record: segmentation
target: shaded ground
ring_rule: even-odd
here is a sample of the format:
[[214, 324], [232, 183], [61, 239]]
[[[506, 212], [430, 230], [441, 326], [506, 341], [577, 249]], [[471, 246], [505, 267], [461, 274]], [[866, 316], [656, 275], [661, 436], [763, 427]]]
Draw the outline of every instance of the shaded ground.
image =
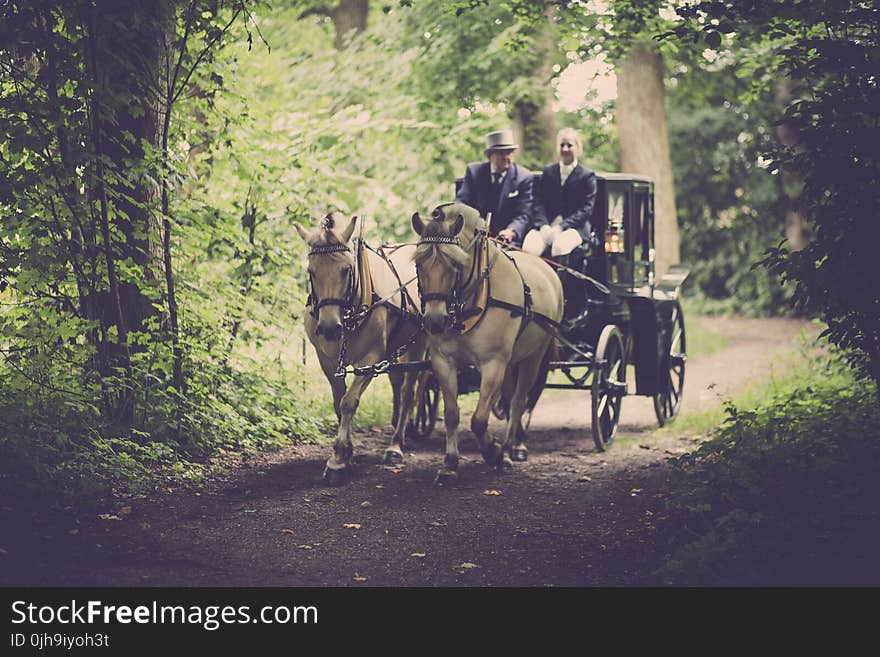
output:
[[[328, 488], [319, 479], [330, 446], [306, 444], [237, 464], [225, 474], [197, 486], [167, 492], [157, 499], [140, 499], [111, 506], [98, 514], [75, 510], [24, 512], [24, 505], [13, 501], [0, 506], [0, 585], [183, 586], [547, 586], [577, 586], [655, 584], [652, 573], [666, 558], [663, 542], [665, 459], [691, 449], [701, 439], [670, 428], [657, 431], [650, 400], [630, 396], [624, 401], [620, 434], [610, 452], [597, 453], [588, 432], [589, 396], [584, 392], [554, 391], [541, 399], [530, 424], [530, 461], [504, 476], [484, 466], [473, 439], [464, 439], [459, 484], [447, 489], [431, 485], [444, 450], [440, 425], [429, 442], [409, 446], [405, 468], [385, 467], [380, 462], [388, 431], [357, 435], [358, 466], [353, 481], [344, 488]], [[789, 350], [805, 323], [789, 320], [701, 320], [730, 338], [726, 349], [688, 361], [683, 414], [705, 409], [754, 380], [766, 377], [778, 354]]]

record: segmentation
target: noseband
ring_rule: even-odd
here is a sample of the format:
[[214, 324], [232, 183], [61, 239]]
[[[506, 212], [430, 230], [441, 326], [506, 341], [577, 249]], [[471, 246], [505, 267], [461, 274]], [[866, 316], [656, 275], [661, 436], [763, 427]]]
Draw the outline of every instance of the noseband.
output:
[[[349, 272], [345, 298], [326, 298], [318, 301], [314, 280], [311, 274], [309, 274], [310, 292], [307, 302], [307, 306], [312, 304], [311, 314], [314, 319], [317, 320], [320, 308], [332, 305], [340, 306], [340, 312], [344, 315], [346, 311], [350, 311], [354, 306], [353, 298], [354, 290], [354, 272], [353, 267], [349, 266]], [[349, 246], [342, 244], [326, 245], [313, 247], [308, 256], [329, 254], [350, 251]]]

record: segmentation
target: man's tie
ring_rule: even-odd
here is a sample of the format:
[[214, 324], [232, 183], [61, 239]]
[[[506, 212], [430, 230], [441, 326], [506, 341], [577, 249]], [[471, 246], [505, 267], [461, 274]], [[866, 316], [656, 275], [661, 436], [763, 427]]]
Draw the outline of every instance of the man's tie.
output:
[[493, 188], [497, 188], [500, 183], [501, 174], [498, 172], [494, 172], [492, 175], [492, 184]]

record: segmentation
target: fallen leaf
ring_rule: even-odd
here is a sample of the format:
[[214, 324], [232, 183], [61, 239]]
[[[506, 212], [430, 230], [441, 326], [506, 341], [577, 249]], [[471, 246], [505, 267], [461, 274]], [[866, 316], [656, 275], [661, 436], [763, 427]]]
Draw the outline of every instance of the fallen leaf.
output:
[[639, 448], [647, 450], [651, 450], [652, 448], [652, 447], [648, 445], [644, 445], [640, 444], [639, 447]]
[[364, 582], [368, 580], [368, 577], [364, 576], [361, 576], [356, 573], [355, 572], [355, 576], [353, 578], [354, 581], [360, 582]]
[[122, 520], [119, 516], [111, 514], [99, 514], [99, 518], [103, 520]]
[[583, 476], [578, 479], [579, 482], [590, 482], [592, 481], [591, 477], [587, 476]]
[[71, 535], [76, 535], [79, 533], [79, 529], [72, 529], [67, 531], [67, 533]]
[[410, 556], [416, 558], [422, 558], [426, 557], [426, 553], [422, 553], [414, 552], [416, 553], [411, 553]]
[[471, 569], [480, 568], [480, 566], [476, 564], [469, 562], [464, 562], [455, 567], [456, 568], [467, 569]]
[[0, 556], [6, 556], [8, 555], [8, 551], [6, 549], [2, 548], [0, 548]]
[[403, 471], [403, 467], [401, 466], [383, 466], [384, 469], [395, 474], [399, 473]]
[[504, 494], [501, 490], [492, 489], [488, 489], [483, 491], [484, 496], [485, 495], [494, 496], [499, 496]]
[[361, 528], [361, 524], [355, 523], [345, 523], [342, 525], [344, 528], [355, 529], [359, 529]]
[[379, 489], [383, 489], [384, 487], [384, 485], [380, 484], [379, 485], [375, 485], [375, 488]]
[[306, 544], [302, 544], [297, 546], [300, 549], [309, 550], [313, 549], [313, 546], [311, 545]]
[[294, 530], [287, 528], [283, 528], [279, 531], [281, 531], [281, 533], [291, 534], [295, 534]]
[[439, 527], [443, 527], [447, 526], [447, 523], [439, 521], [433, 521], [429, 523], [430, 526]]
[[132, 511], [132, 507], [130, 506], [123, 506], [119, 511], [120, 515], [126, 515], [131, 513]]
[[365, 501], [360, 504], [361, 508], [368, 508], [372, 506], [371, 502], [367, 501]]

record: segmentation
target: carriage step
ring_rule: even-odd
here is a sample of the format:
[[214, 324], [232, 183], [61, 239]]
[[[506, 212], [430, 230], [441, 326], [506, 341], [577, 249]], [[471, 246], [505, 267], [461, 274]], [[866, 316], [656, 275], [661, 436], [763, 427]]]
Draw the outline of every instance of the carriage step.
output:
[[580, 360], [575, 361], [550, 361], [549, 367], [553, 369], [560, 368], [583, 367], [588, 367], [594, 364], [592, 361]]
[[622, 382], [609, 380], [602, 383], [604, 388], [609, 394], [622, 395], [627, 395], [627, 385], [626, 381]]

